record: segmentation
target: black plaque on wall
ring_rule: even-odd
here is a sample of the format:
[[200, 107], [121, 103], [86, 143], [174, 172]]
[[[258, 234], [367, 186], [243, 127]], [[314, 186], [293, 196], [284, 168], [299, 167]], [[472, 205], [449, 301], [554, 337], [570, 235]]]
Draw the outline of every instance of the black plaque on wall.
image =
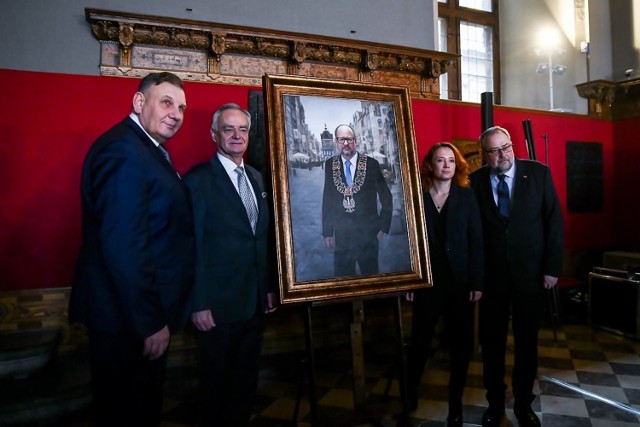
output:
[[569, 212], [603, 212], [603, 149], [601, 143], [593, 142], [576, 142], [568, 141], [566, 147], [566, 159], [567, 165], [566, 169], [567, 177], [567, 207]]

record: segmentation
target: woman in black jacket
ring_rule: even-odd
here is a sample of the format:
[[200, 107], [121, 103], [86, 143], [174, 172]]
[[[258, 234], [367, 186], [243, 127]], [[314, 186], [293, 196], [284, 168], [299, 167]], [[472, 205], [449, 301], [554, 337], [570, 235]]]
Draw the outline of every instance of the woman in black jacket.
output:
[[443, 316], [450, 352], [449, 405], [448, 426], [463, 426], [462, 399], [473, 342], [474, 303], [482, 296], [483, 264], [482, 226], [478, 207], [473, 191], [469, 186], [468, 165], [458, 150], [450, 143], [436, 143], [423, 159], [422, 170], [425, 209], [433, 283], [432, 287], [421, 289], [407, 295], [408, 300], [413, 301], [412, 339], [409, 349], [407, 369], [407, 385], [409, 408], [413, 412], [417, 407], [420, 380], [431, 349], [431, 344], [437, 322]]

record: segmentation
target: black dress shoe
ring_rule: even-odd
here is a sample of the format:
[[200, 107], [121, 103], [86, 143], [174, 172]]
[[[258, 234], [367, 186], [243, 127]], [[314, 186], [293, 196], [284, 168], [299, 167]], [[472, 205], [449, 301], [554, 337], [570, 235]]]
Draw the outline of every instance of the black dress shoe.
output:
[[499, 427], [504, 417], [505, 413], [503, 408], [495, 408], [489, 407], [485, 412], [482, 418], [482, 427]]
[[538, 417], [535, 413], [530, 406], [523, 408], [514, 408], [514, 413], [521, 427], [540, 427], [541, 423]]
[[454, 411], [455, 412], [450, 412], [447, 418], [447, 427], [462, 427], [463, 425], [463, 417], [462, 412]]

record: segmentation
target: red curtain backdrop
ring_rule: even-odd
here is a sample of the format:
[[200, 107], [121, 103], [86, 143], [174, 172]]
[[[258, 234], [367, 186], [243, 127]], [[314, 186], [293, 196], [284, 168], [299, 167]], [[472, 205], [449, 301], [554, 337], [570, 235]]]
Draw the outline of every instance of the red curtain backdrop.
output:
[[[79, 181], [82, 162], [89, 147], [96, 137], [129, 113], [133, 94], [139, 81], [135, 79], [0, 70], [0, 81], [4, 81], [2, 111], [0, 120], [3, 136], [0, 142], [0, 169], [5, 177], [0, 185], [0, 290], [9, 290], [69, 286], [72, 280], [75, 261], [80, 244], [80, 214]], [[640, 215], [640, 202], [634, 195], [632, 203], [620, 204], [621, 220], [616, 215], [616, 181], [627, 182], [627, 198], [636, 193], [635, 164], [630, 160], [638, 157], [637, 120], [621, 123], [614, 133], [615, 122], [587, 118], [582, 116], [494, 107], [494, 123], [510, 129], [518, 157], [527, 157], [522, 128], [522, 120], [531, 119], [538, 159], [544, 162], [546, 157], [543, 134], [549, 134], [549, 165], [565, 210], [566, 246], [573, 249], [611, 248], [618, 246], [640, 245], [640, 227], [633, 227]], [[193, 165], [209, 158], [215, 151], [209, 133], [212, 112], [221, 104], [233, 101], [247, 108], [249, 91], [260, 88], [204, 83], [186, 82], [187, 108], [184, 126], [168, 145], [177, 169], [183, 173]], [[604, 211], [599, 213], [567, 214], [566, 209], [566, 140], [603, 143], [604, 161]], [[414, 100], [412, 106], [418, 153], [420, 160], [433, 143], [458, 138], [477, 138], [480, 133], [480, 107], [476, 104]]]

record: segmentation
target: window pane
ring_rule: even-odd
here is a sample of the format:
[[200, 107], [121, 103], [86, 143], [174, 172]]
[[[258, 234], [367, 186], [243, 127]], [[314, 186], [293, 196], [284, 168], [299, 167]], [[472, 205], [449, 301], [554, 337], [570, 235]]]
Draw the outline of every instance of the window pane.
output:
[[459, 6], [462, 7], [491, 12], [492, 10], [491, 0], [459, 0]]
[[[447, 20], [443, 18], [438, 18], [438, 51], [447, 52], [448, 36], [447, 37], [448, 28], [448, 24]], [[440, 99], [449, 99], [448, 92], [448, 73], [446, 73], [441, 75], [439, 79], [440, 95]]]
[[462, 94], [462, 100], [470, 102], [480, 102], [480, 96], [482, 92], [493, 92], [493, 67], [492, 34], [491, 27], [475, 24], [469, 22], [461, 21], [460, 26], [461, 66]]

